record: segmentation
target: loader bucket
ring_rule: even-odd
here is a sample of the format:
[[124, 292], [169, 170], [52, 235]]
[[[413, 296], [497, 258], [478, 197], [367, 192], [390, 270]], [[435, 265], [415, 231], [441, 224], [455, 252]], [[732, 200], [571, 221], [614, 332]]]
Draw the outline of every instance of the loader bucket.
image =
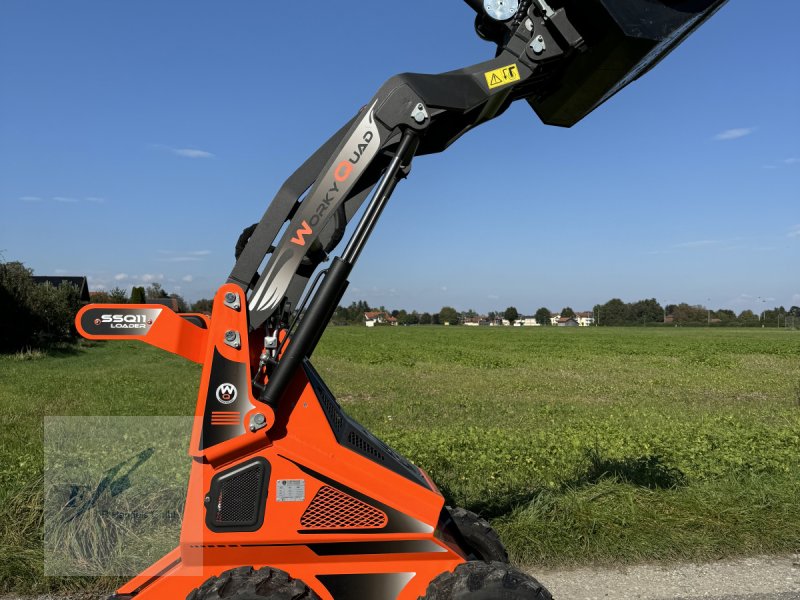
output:
[[[619, 91], [651, 69], [698, 27], [715, 13], [727, 0], [563, 0], [557, 7], [563, 7], [569, 20], [586, 41], [585, 51], [575, 56], [544, 91], [526, 99], [543, 122], [550, 125], [571, 127]], [[558, 4], [552, 1], [553, 8]]]

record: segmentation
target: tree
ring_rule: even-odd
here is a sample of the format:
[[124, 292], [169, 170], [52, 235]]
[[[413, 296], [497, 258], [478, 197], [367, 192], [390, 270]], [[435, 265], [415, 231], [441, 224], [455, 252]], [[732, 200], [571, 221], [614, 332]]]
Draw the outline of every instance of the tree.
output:
[[0, 315], [0, 351], [11, 352], [18, 350], [30, 345], [32, 340], [32, 328], [35, 318], [30, 309], [28, 302], [33, 292], [34, 283], [31, 278], [32, 271], [19, 262], [0, 263]]
[[109, 297], [112, 303], [117, 304], [124, 304], [128, 302], [128, 295], [126, 291], [122, 288], [118, 287], [114, 287], [109, 293]]
[[757, 326], [759, 323], [759, 315], [756, 315], [753, 311], [748, 309], [743, 311], [739, 314], [738, 319], [739, 323], [743, 326]]
[[575, 318], [576, 314], [574, 310], [570, 307], [566, 307], [562, 309], [561, 313], [560, 313], [562, 318]]
[[601, 325], [608, 326], [622, 326], [628, 323], [628, 305], [618, 298], [615, 298], [602, 305], [597, 308], [600, 316], [599, 320]]
[[109, 293], [101, 290], [101, 291], [90, 292], [90, 297], [91, 303], [98, 304], [108, 304], [113, 302]]
[[601, 318], [601, 311], [603, 307], [603, 306], [598, 304], [594, 306], [592, 311], [595, 321], [595, 325], [599, 326], [601, 323], [600, 324]]
[[169, 298], [170, 296], [163, 288], [159, 282], [154, 282], [145, 289], [145, 295], [148, 300], [165, 298]]
[[191, 304], [191, 311], [196, 313], [211, 314], [213, 306], [213, 301], [209, 299], [201, 299]]
[[145, 304], [146, 300], [145, 287], [133, 287], [131, 291], [130, 302], [132, 304]]
[[425, 312], [420, 315], [419, 322], [422, 325], [428, 325], [432, 324], [432, 316], [429, 312]]
[[457, 311], [453, 307], [445, 306], [440, 310], [439, 314], [439, 318], [442, 323], [446, 323], [452, 325], [458, 325], [459, 321], [459, 315]]
[[551, 319], [551, 310], [545, 307], [542, 307], [537, 310], [534, 316], [538, 324], [542, 326], [550, 326], [551, 324], [550, 317]]
[[719, 318], [722, 323], [726, 325], [731, 325], [736, 323], [736, 316], [735, 312], [729, 309], [721, 309], [716, 312], [717, 318]]
[[792, 306], [789, 310], [788, 315], [793, 317], [800, 318], [800, 307], [796, 306]]
[[75, 315], [81, 306], [79, 292], [76, 286], [63, 281], [59, 286], [54, 286], [49, 283], [35, 284], [31, 276], [33, 272], [20, 262], [0, 263], [0, 346], [1, 351], [16, 351], [28, 347], [46, 346], [50, 343], [73, 339], [75, 335], [73, 323]]
[[630, 306], [629, 313], [630, 324], [662, 323], [664, 320], [664, 309], [655, 298], [638, 301]]
[[674, 323], [682, 325], [705, 325], [708, 321], [708, 308], [697, 305], [690, 305], [685, 302], [673, 307], [672, 315]]
[[188, 312], [188, 307], [183, 297], [176, 293], [168, 295], [169, 298], [177, 300], [177, 312], [182, 313]]
[[58, 287], [48, 283], [34, 285], [30, 299], [30, 310], [37, 318], [37, 328], [35, 335], [38, 342], [44, 344], [72, 339], [76, 333], [74, 329], [74, 318], [81, 306], [79, 290], [76, 285], [63, 281]]
[[515, 307], [511, 306], [506, 308], [503, 314], [505, 320], [509, 321], [512, 326], [515, 321], [519, 319], [519, 312]]

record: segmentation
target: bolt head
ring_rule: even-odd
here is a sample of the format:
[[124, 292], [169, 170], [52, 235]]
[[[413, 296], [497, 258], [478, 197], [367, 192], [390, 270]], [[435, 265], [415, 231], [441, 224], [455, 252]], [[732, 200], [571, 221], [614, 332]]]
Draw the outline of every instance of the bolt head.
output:
[[230, 330], [225, 333], [225, 337], [226, 341], [232, 342], [235, 341], [237, 336], [235, 331]]
[[232, 304], [236, 302], [237, 298], [236, 294], [232, 292], [228, 292], [225, 296], [225, 302]]
[[266, 422], [266, 417], [262, 414], [259, 413], [254, 416], [254, 422], [258, 425], [264, 425]]

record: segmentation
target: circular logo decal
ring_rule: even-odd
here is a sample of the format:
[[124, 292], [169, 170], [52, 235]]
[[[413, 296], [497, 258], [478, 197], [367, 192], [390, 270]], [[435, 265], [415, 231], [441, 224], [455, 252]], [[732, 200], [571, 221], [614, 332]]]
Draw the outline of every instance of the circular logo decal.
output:
[[226, 405], [231, 404], [236, 400], [238, 394], [237, 389], [233, 384], [225, 383], [219, 385], [216, 391], [216, 397], [219, 402]]
[[97, 326], [99, 326], [101, 323], [102, 322], [101, 319], [98, 318], [94, 320], [94, 324]]

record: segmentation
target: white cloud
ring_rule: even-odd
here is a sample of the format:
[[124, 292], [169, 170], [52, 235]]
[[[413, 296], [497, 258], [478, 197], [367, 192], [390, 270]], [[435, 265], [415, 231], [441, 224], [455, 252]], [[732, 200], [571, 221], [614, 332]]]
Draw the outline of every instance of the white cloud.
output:
[[738, 139], [745, 137], [751, 134], [755, 131], [755, 128], [736, 128], [723, 131], [717, 134], [714, 139], [718, 141], [726, 141]]
[[211, 250], [200, 250], [196, 251], [180, 252], [164, 250], [159, 250], [159, 254], [165, 255], [162, 258], [156, 259], [161, 262], [170, 262], [179, 263], [200, 261], [204, 257], [211, 255]]
[[192, 275], [185, 275], [182, 279], [183, 282], [187, 283], [191, 283], [193, 280], [194, 279]]
[[41, 202], [43, 198], [36, 196], [23, 196], [19, 198], [19, 199], [24, 202]]
[[129, 279], [129, 275], [125, 273], [119, 273], [114, 276], [115, 281], [121, 282]]
[[213, 158], [216, 156], [209, 152], [197, 149], [187, 148], [181, 149], [171, 148], [171, 151], [175, 154], [182, 157], [194, 159], [206, 159]]
[[788, 234], [788, 237], [793, 238], [800, 238], [800, 225], [796, 225]]
[[800, 158], [794, 157], [792, 158], [788, 158], [783, 161], [786, 165], [800, 164]]
[[97, 204], [101, 204], [106, 202], [106, 199], [101, 197], [97, 197], [91, 196], [92, 197], [87, 197], [84, 199], [88, 202], [97, 203]]
[[52, 200], [63, 203], [76, 203], [80, 201], [77, 198], [60, 196], [56, 196], [52, 198], [54, 199]]
[[192, 262], [196, 262], [201, 260], [200, 257], [194, 256], [172, 256], [174, 257], [159, 258], [158, 260], [161, 262], [171, 262], [175, 263]]
[[489, 296], [488, 294], [488, 299], [493, 300], [499, 300], [500, 298], [500, 296], [492, 294], [490, 294]]
[[164, 274], [143, 274], [139, 279], [145, 283], [151, 283], [155, 281], [164, 281]]

